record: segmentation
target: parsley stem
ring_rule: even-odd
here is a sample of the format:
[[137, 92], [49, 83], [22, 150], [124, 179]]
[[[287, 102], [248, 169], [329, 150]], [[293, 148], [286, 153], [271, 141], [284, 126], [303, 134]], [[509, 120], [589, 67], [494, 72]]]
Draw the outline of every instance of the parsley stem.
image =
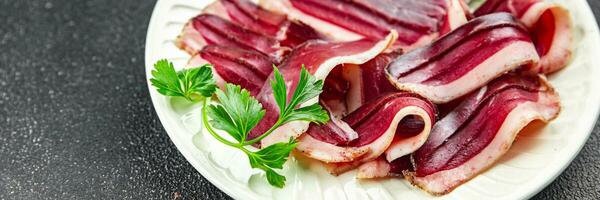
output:
[[206, 98], [205, 97], [204, 102], [202, 109], [202, 115], [203, 123], [206, 128], [211, 135], [216, 139], [221, 142], [229, 146], [237, 148], [241, 148], [244, 146], [240, 144], [233, 143], [223, 138], [215, 132], [208, 122], [208, 118], [206, 108], [207, 110], [209, 99], [210, 98]]
[[242, 142], [241, 145], [243, 146], [247, 145], [251, 145], [263, 139], [267, 136], [271, 134], [275, 129], [279, 128], [282, 124], [281, 125], [282, 120], [280, 117], [275, 124], [268, 130], [264, 133], [258, 137], [255, 138], [249, 141]]

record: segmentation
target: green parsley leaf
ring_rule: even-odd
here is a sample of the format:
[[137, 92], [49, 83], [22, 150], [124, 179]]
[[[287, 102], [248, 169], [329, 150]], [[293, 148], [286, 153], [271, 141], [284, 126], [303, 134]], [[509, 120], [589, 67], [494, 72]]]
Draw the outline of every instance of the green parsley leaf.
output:
[[268, 182], [272, 185], [280, 188], [284, 186], [286, 178], [273, 170], [274, 169], [282, 169], [284, 164], [287, 160], [291, 151], [295, 148], [297, 144], [295, 140], [291, 139], [290, 138], [289, 142], [282, 142], [274, 144], [255, 152], [246, 151], [250, 161], [250, 165], [254, 168], [260, 169], [266, 172]]
[[244, 142], [248, 134], [258, 123], [263, 118], [265, 111], [260, 103], [255, 98], [251, 97], [249, 92], [245, 89], [241, 89], [239, 85], [226, 84], [225, 91], [217, 90], [216, 95], [220, 103], [219, 105], [212, 105], [207, 108], [208, 115], [211, 119], [210, 121], [211, 125], [218, 129], [225, 131], [240, 143]]
[[318, 80], [313, 76], [305, 69], [304, 65], [302, 65], [301, 72], [298, 84], [289, 105], [289, 109], [294, 109], [299, 105], [317, 96], [322, 92], [323, 82], [322, 80]]
[[284, 111], [287, 101], [287, 88], [285, 84], [285, 81], [282, 75], [275, 65], [273, 65], [273, 67], [274, 79], [270, 81], [273, 91], [275, 100], [280, 110], [280, 111]]
[[216, 89], [216, 85], [212, 75], [212, 72], [208, 64], [198, 68], [186, 69], [176, 72], [172, 63], [164, 59], [154, 63], [154, 69], [151, 73], [153, 78], [150, 79], [152, 85], [156, 87], [158, 92], [166, 96], [180, 96], [192, 101], [199, 99], [200, 96], [209, 97], [213, 94]]
[[282, 124], [293, 121], [306, 121], [313, 122], [319, 124], [323, 124], [329, 120], [329, 115], [319, 104], [315, 103], [315, 104], [293, 110], [290, 114], [286, 115], [282, 120]]
[[329, 120], [329, 116], [325, 110], [317, 103], [301, 108], [296, 108], [301, 104], [307, 102], [307, 101], [316, 97], [322, 92], [323, 82], [322, 80], [318, 80], [307, 71], [303, 64], [302, 66], [299, 80], [295, 91], [288, 105], [287, 100], [287, 90], [283, 77], [277, 68], [274, 68], [274, 78], [271, 82], [274, 97], [280, 109], [281, 125], [291, 121], [299, 120], [313, 122], [321, 124]]

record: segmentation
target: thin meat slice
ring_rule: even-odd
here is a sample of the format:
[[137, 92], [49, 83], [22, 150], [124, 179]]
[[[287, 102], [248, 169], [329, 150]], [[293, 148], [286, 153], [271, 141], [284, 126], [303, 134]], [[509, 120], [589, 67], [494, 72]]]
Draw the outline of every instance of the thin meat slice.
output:
[[[339, 121], [334, 120], [324, 125], [311, 125], [306, 134], [300, 137], [297, 149], [309, 157], [328, 163], [350, 162], [359, 163], [373, 160], [386, 152], [387, 158], [393, 159], [412, 153], [424, 143], [435, 120], [435, 108], [433, 104], [419, 96], [411, 93], [397, 92], [382, 96], [362, 106]], [[351, 138], [345, 132], [349, 127], [356, 137]], [[340, 123], [346, 127], [340, 127]], [[413, 129], [417, 131], [406, 131]]]
[[380, 95], [393, 92], [398, 92], [399, 90], [394, 87], [387, 78], [385, 71], [386, 66], [394, 59], [401, 54], [400, 50], [388, 53], [383, 53], [366, 63], [361, 65], [350, 65], [342, 67], [343, 78], [348, 81], [349, 85], [345, 100], [348, 112], [352, 112], [362, 105], [379, 97]]
[[399, 89], [414, 92], [423, 96], [436, 103], [446, 103], [464, 95], [484, 85], [491, 80], [507, 72], [522, 66], [536, 65], [539, 59], [538, 55], [527, 30], [518, 20], [508, 13], [497, 13], [476, 18], [429, 45], [414, 50], [400, 56], [387, 66], [386, 72], [391, 82]]
[[267, 56], [259, 52], [252, 50], [248, 50], [230, 47], [214, 45], [208, 45], [203, 48], [189, 60], [188, 66], [195, 67], [208, 63], [213, 64], [213, 74], [216, 78], [218, 87], [223, 87], [225, 83], [230, 83], [238, 85], [248, 90], [253, 95], [257, 95], [260, 90], [273, 69], [273, 65], [278, 64]]
[[280, 60], [286, 50], [285, 48], [281, 48], [279, 41], [261, 34], [249, 30], [228, 21], [218, 16], [210, 14], [202, 14], [193, 18], [184, 28], [183, 33], [179, 36], [177, 44], [181, 48], [193, 54], [200, 50], [207, 45], [217, 45], [257, 51], [269, 56], [275, 60]]
[[277, 39], [283, 46], [294, 47], [305, 41], [312, 39], [323, 39], [323, 37], [313, 28], [298, 21], [292, 21], [288, 20], [286, 15], [272, 12], [266, 10], [247, 0], [220, 0], [214, 4], [222, 4], [232, 22], [234, 22], [242, 26], [255, 32], [263, 34]]
[[415, 170], [410, 172], [406, 171], [404, 175], [412, 184], [436, 195], [445, 194], [487, 169], [509, 149], [517, 134], [522, 128], [534, 120], [549, 121], [558, 115], [560, 108], [558, 95], [542, 76], [535, 76], [527, 77], [509, 74], [497, 79], [479, 90], [468, 95], [462, 103], [451, 112], [435, 124], [430, 137], [424, 145], [412, 155]]
[[248, 50], [254, 50], [269, 56], [276, 61], [281, 61], [286, 53], [292, 48], [308, 40], [315, 39], [322, 39], [325, 37], [311, 27], [299, 21], [288, 20], [286, 15], [274, 13], [266, 10], [247, 0], [222, 0], [216, 1], [205, 8], [201, 14], [191, 19], [184, 27], [181, 33], [176, 40], [176, 45], [190, 54], [194, 55], [206, 45], [217, 45]]
[[412, 170], [412, 164], [410, 160], [410, 155], [406, 155], [396, 159], [390, 162], [386, 160], [384, 156], [382, 156], [372, 161], [367, 162], [363, 164], [358, 167], [358, 171], [356, 177], [360, 179], [382, 178], [389, 177], [394, 177], [403, 176], [403, 171]]
[[302, 21], [318, 30], [337, 40], [353, 40], [360, 36], [375, 39], [379, 39], [385, 36], [391, 30], [395, 30], [400, 34], [396, 45], [404, 49], [411, 49], [424, 44], [467, 22], [462, 0], [430, 0], [420, 1], [402, 0], [398, 1], [384, 0], [331, 0], [327, 1], [313, 0], [261, 0], [260, 5], [275, 12], [287, 13], [292, 18]]
[[571, 17], [567, 10], [563, 7], [557, 4], [538, 0], [487, 0], [481, 7], [476, 10], [474, 14], [478, 16], [498, 12], [508, 12], [518, 17], [529, 29], [534, 43], [540, 56], [540, 61], [538, 65], [532, 67], [530, 70], [539, 73], [550, 73], [563, 68], [567, 65], [572, 55], [573, 47], [573, 29]]
[[[317, 40], [310, 40], [295, 48], [279, 66], [280, 70], [286, 81], [288, 98], [292, 98], [293, 92], [296, 88], [301, 68], [304, 65], [308, 71], [318, 79], [324, 80], [332, 70], [337, 66], [343, 64], [362, 64], [373, 58], [391, 46], [397, 35], [396, 31], [392, 31], [389, 35], [382, 40], [376, 41], [366, 39], [349, 42], [328, 42]], [[272, 94], [273, 94], [272, 87], [268, 84], [264, 84], [257, 98], [266, 110], [265, 116], [251, 132], [248, 138], [254, 138], [268, 130], [276, 121], [279, 114], [278, 108]], [[295, 138], [307, 130], [309, 125], [307, 122], [301, 121], [289, 123], [277, 129], [272, 133], [261, 141], [261, 145], [267, 145], [283, 141], [288, 141], [290, 137]], [[305, 103], [301, 107], [319, 102], [318, 97]]]

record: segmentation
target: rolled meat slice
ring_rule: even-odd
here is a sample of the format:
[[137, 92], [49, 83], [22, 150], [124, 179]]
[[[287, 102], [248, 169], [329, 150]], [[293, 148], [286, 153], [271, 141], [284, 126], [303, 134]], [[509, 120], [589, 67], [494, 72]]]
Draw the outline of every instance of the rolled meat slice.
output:
[[[391, 46], [397, 35], [396, 31], [392, 31], [384, 39], [376, 41], [366, 39], [348, 42], [329, 42], [318, 40], [310, 40], [295, 48], [279, 66], [281, 72], [285, 79], [288, 90], [288, 98], [291, 98], [298, 82], [299, 74], [303, 65], [305, 66], [308, 71], [318, 79], [324, 80], [328, 75], [336, 66], [344, 64], [363, 64], [376, 56]], [[266, 111], [265, 116], [251, 132], [248, 138], [253, 138], [263, 133], [275, 123], [279, 115], [277, 105], [272, 94], [273, 92], [270, 84], [264, 84], [257, 98], [262, 104]], [[290, 137], [295, 138], [306, 131], [308, 129], [309, 123], [302, 121], [295, 121], [287, 124], [278, 128], [261, 141], [261, 145], [269, 145], [277, 142], [288, 141]], [[305, 106], [319, 102], [318, 97], [300, 106]]]
[[528, 29], [509, 13], [496, 13], [476, 18], [447, 34], [431, 44], [409, 52], [398, 57], [388, 65], [386, 72], [391, 82], [399, 89], [414, 92], [423, 96], [436, 103], [445, 103], [451, 101], [483, 86], [488, 82], [497, 77], [520, 66], [536, 65], [539, 59], [536, 49], [529, 35]]
[[[338, 121], [333, 120], [325, 125], [312, 125], [305, 134], [299, 138], [299, 145], [295, 148], [307, 156], [328, 163], [348, 162], [359, 163], [370, 161], [385, 153], [390, 160], [412, 153], [424, 143], [435, 120], [435, 108], [433, 104], [417, 95], [405, 92], [397, 92], [384, 95], [364, 105]], [[346, 133], [349, 128], [357, 137], [350, 138]]]
[[495, 80], [479, 90], [469, 94], [461, 104], [434, 125], [430, 137], [424, 145], [412, 155], [414, 171], [404, 171], [405, 178], [414, 185], [434, 195], [440, 195], [445, 194], [487, 169], [509, 149], [519, 131], [532, 121], [537, 120], [547, 122], [555, 118], [560, 110], [559, 97], [543, 76], [535, 76], [527, 77], [509, 74]]
[[312, 124], [306, 134], [300, 138], [298, 149], [309, 157], [328, 163], [338, 163], [329, 167], [331, 173], [337, 174], [354, 168], [362, 163], [374, 159], [386, 151], [391, 161], [398, 157], [411, 153], [423, 144], [435, 119], [435, 105], [417, 95], [398, 91], [385, 77], [384, 69], [400, 52], [382, 53], [363, 65], [346, 65], [336, 69], [341, 69], [341, 75], [337, 70], [330, 74], [325, 81], [324, 91], [321, 95], [322, 104], [329, 112], [332, 120], [326, 124], [320, 126]]
[[393, 92], [398, 92], [399, 90], [394, 87], [387, 78], [385, 71], [386, 66], [394, 59], [402, 53], [399, 51], [395, 51], [390, 53], [383, 53], [366, 63], [361, 65], [347, 65], [342, 68], [343, 78], [349, 82], [348, 91], [345, 100], [348, 112], [352, 112], [362, 105], [379, 97], [380, 95]]
[[567, 65], [572, 55], [573, 47], [573, 29], [571, 17], [568, 10], [558, 4], [539, 0], [488, 0], [478, 8], [474, 14], [478, 16], [499, 12], [508, 12], [518, 17], [529, 29], [534, 43], [540, 56], [540, 61], [538, 65], [532, 67], [531, 70], [538, 73], [550, 73], [563, 68]]
[[382, 38], [391, 30], [396, 30], [400, 36], [395, 44], [404, 49], [411, 49], [428, 43], [434, 39], [467, 22], [463, 0], [424, 0], [420, 1], [406, 0], [395, 1], [387, 0], [330, 0], [326, 1], [316, 0], [261, 0], [259, 4], [263, 7], [274, 12], [286, 13], [289, 17], [303, 22], [334, 39], [342, 41], [353, 40], [363, 37], [378, 39]]

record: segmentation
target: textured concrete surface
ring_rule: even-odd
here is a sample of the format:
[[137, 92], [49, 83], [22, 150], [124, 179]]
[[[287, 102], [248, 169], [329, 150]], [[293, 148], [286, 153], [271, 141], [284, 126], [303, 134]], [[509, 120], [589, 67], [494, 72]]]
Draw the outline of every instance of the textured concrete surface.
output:
[[[0, 0], [0, 199], [227, 199], [226, 195], [208, 182], [183, 158], [169, 139], [153, 110], [146, 86], [144, 72], [144, 43], [148, 21], [155, 1], [145, 0], [92, 0], [84, 1], [62, 0]], [[593, 134], [581, 153], [559, 178], [534, 199], [600, 199], [600, 125], [597, 124]], [[590, 1], [598, 16], [600, 12], [600, 1]]]

